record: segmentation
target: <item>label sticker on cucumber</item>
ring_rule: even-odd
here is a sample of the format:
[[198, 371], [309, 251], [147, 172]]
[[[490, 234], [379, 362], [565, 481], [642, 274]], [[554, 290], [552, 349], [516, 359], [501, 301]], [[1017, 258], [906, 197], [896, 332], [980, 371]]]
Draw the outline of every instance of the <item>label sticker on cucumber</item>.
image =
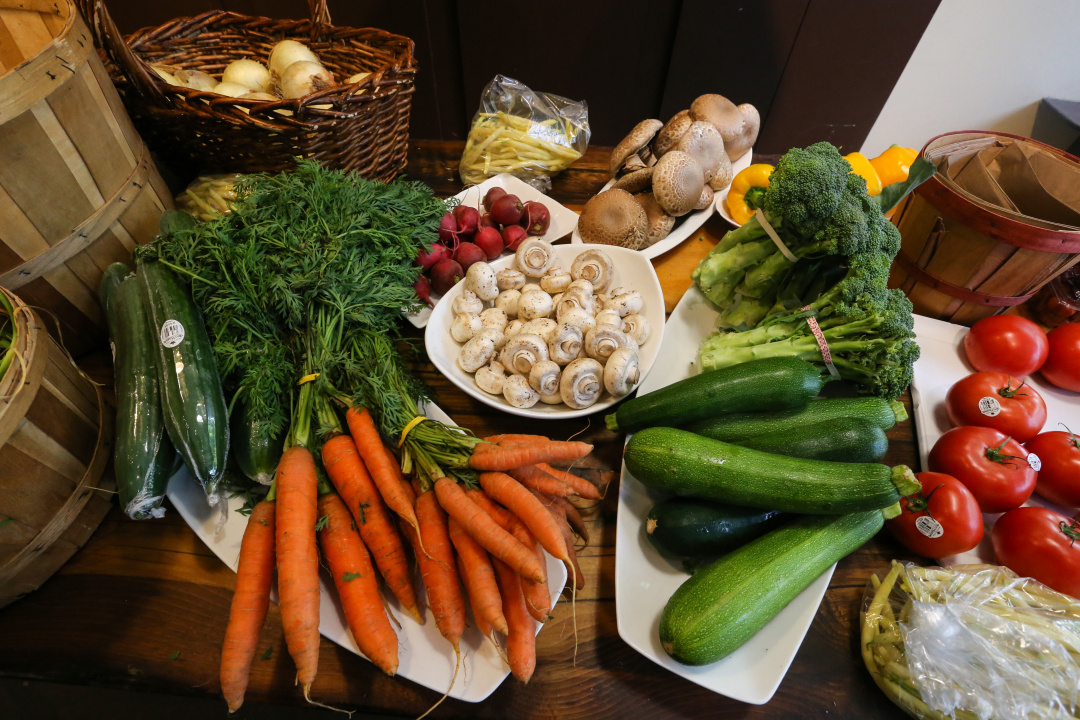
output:
[[163, 324], [160, 331], [160, 341], [163, 347], [167, 348], [171, 348], [175, 347], [181, 343], [185, 336], [185, 330], [182, 324], [178, 320], [168, 319]]
[[980, 399], [978, 404], [980, 412], [985, 416], [990, 417], [994, 417], [1000, 414], [1001, 410], [1001, 406], [998, 400], [991, 396], [987, 396]]
[[1026, 459], [1031, 469], [1037, 472], [1041, 470], [1042, 463], [1040, 457], [1034, 453], [1029, 453]]
[[933, 518], [929, 516], [921, 516], [915, 520], [916, 529], [922, 534], [927, 537], [933, 539], [940, 537], [944, 534], [943, 526]]

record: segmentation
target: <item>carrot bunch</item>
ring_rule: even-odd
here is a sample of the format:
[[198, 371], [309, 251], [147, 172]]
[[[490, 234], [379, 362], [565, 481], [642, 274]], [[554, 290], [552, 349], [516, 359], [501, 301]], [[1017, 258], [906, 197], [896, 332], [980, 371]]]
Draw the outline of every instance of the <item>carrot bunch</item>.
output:
[[534, 435], [501, 435], [478, 441], [467, 462], [480, 473], [453, 471], [463, 482], [445, 476], [431, 477], [435, 462], [423, 463], [410, 484], [366, 409], [350, 408], [344, 415], [348, 433], [329, 438], [318, 453], [331, 485], [319, 482], [315, 455], [299, 445], [283, 454], [269, 500], [256, 506], [245, 534], [221, 667], [222, 687], [232, 713], [241, 705], [260, 628], [266, 615], [275, 566], [286, 642], [297, 668], [297, 679], [307, 699], [318, 668], [319, 547], [331, 573], [351, 631], [362, 653], [388, 675], [395, 675], [398, 661], [398, 641], [380, 594], [382, 584], [416, 622], [424, 623], [406, 545], [412, 548], [436, 627], [453, 648], [460, 666], [460, 641], [466, 625], [466, 606], [470, 606], [478, 629], [496, 647], [517, 679], [528, 682], [534, 672], [536, 623], [550, 620], [553, 603], [548, 584], [545, 551], [566, 565], [573, 593], [585, 583], [575, 555], [574, 534], [585, 536], [583, 519], [568, 498], [600, 499], [601, 493], [591, 482], [548, 463], [580, 460], [593, 449], [588, 443], [554, 441]]

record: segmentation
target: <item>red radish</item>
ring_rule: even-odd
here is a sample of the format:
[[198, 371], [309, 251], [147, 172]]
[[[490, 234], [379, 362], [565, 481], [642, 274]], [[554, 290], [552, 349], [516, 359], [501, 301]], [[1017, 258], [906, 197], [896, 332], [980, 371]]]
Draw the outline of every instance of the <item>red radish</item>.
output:
[[434, 307], [434, 304], [430, 297], [431, 288], [430, 283], [427, 277], [421, 274], [417, 279], [413, 286], [415, 293], [419, 299], [429, 304], [429, 306]]
[[444, 294], [450, 290], [454, 285], [464, 277], [465, 273], [460, 264], [452, 259], [447, 258], [440, 261], [433, 266], [431, 272], [431, 285], [434, 290], [440, 294]]
[[472, 242], [462, 242], [458, 246], [453, 255], [453, 260], [457, 262], [466, 272], [470, 266], [476, 262], [485, 261], [486, 255], [482, 249]]
[[479, 214], [476, 209], [468, 206], [460, 205], [454, 209], [453, 216], [457, 222], [460, 235], [467, 235], [471, 236], [476, 231], [479, 218]]
[[498, 257], [502, 253], [504, 246], [502, 236], [498, 229], [491, 227], [481, 227], [477, 232], [474, 239], [474, 244], [478, 246], [485, 254], [488, 260], [492, 260]]
[[418, 252], [417, 263], [426, 271], [435, 265], [440, 260], [451, 257], [451, 251], [446, 246], [439, 243], [433, 243], [430, 249], [426, 250], [422, 249]]
[[550, 215], [548, 209], [543, 203], [536, 201], [529, 201], [524, 204], [524, 214], [521, 222], [522, 226], [526, 228], [527, 234], [531, 236], [538, 236], [546, 233], [550, 224]]
[[502, 238], [507, 250], [516, 251], [518, 246], [528, 235], [524, 228], [518, 225], [508, 225], [503, 229]]
[[507, 194], [506, 190], [500, 187], [491, 187], [483, 198], [483, 207], [490, 212], [491, 208], [495, 201]]
[[447, 212], [440, 221], [438, 233], [440, 242], [449, 247], [456, 247], [457, 244], [458, 224], [452, 212]]
[[515, 195], [508, 194], [503, 196], [494, 202], [491, 208], [490, 213], [495, 221], [503, 225], [510, 225], [518, 223], [524, 211], [524, 207], [519, 198]]
[[499, 225], [495, 222], [490, 213], [485, 212], [485, 213], [481, 215], [478, 224], [478, 228], [491, 227], [499, 231]]

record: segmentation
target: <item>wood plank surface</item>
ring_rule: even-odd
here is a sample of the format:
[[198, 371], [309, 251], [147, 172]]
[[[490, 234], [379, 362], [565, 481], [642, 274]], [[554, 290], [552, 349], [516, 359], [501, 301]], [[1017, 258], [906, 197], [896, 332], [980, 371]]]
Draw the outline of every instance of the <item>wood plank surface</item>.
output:
[[[615, 611], [615, 522], [622, 437], [605, 429], [600, 415], [576, 420], [545, 422], [544, 433], [564, 438], [576, 433], [597, 447], [583, 470], [608, 487], [605, 499], [584, 511], [593, 543], [578, 554], [588, 585], [576, 598], [580, 641], [575, 664], [570, 602], [561, 602], [538, 638], [537, 672], [527, 687], [509, 677], [489, 699], [476, 705], [447, 699], [431, 716], [438, 718], [608, 718], [660, 720], [671, 718], [828, 718], [898, 720], [906, 716], [877, 689], [858, 656], [857, 627], [863, 589], [871, 572], [883, 572], [892, 558], [917, 560], [884, 532], [839, 564], [813, 625], [774, 699], [765, 706], [747, 705], [716, 695], [655, 665], [619, 639]], [[115, 507], [87, 545], [38, 591], [0, 611], [0, 676], [188, 695], [217, 696], [220, 652], [235, 577], [170, 508], [164, 520], [142, 523], [128, 521]], [[323, 639], [313, 697], [332, 705], [374, 714], [417, 717], [440, 695], [403, 679], [386, 678], [367, 661]], [[292, 681], [295, 671], [284, 644], [277, 608], [272, 606], [260, 640], [247, 697], [250, 701], [303, 705], [303, 697]], [[438, 404], [457, 421], [480, 434], [535, 431], [535, 422], [499, 413], [458, 391], [427, 362], [417, 362], [414, 369], [434, 390]], [[461, 189], [455, 173], [461, 143], [411, 142], [408, 173], [447, 195]], [[726, 229], [716, 217], [685, 244], [655, 261], [670, 304], [686, 289], [689, 271]], [[575, 166], [554, 181], [553, 197], [579, 208], [605, 181], [606, 149], [594, 148]], [[891, 429], [888, 463], [915, 463], [918, 455], [910, 421]], [[112, 379], [104, 352], [85, 361], [99, 382]]]

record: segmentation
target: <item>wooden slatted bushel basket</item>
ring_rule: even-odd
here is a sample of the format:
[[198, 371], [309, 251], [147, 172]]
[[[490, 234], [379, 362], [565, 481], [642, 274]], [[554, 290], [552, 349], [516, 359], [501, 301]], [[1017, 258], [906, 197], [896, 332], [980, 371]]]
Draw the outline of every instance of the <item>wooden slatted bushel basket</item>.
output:
[[113, 416], [98, 387], [82, 374], [66, 352], [49, 336], [40, 317], [13, 295], [0, 288], [14, 308], [16, 356], [0, 381], [0, 608], [40, 586], [86, 542], [111, 507], [112, 478], [105, 472], [112, 447]]
[[104, 344], [108, 330], [96, 293], [105, 268], [114, 261], [129, 262], [135, 245], [148, 242], [155, 236], [162, 211], [173, 206], [171, 195], [129, 119], [94, 47], [91, 34], [71, 2], [48, 0], [0, 0], [0, 287], [16, 290], [27, 304], [39, 310], [52, 331], [58, 326], [63, 345], [76, 357]]

